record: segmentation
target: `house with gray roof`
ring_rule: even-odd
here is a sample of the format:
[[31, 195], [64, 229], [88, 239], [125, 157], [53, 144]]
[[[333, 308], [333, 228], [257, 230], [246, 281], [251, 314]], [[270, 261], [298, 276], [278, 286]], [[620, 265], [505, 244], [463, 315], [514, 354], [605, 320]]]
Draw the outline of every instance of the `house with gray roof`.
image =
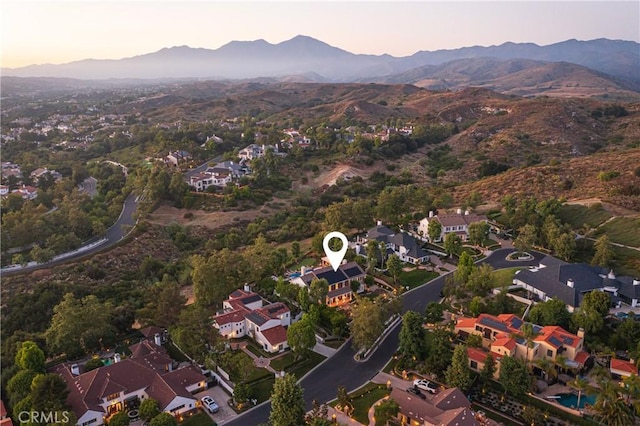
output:
[[546, 256], [540, 262], [538, 266], [516, 272], [512, 283], [520, 286], [536, 296], [540, 301], [545, 301], [555, 297], [561, 300], [567, 305], [567, 309], [572, 313], [579, 305], [584, 295], [592, 291], [607, 291], [611, 296], [612, 303], [619, 305], [625, 304], [631, 307], [640, 307], [640, 279], [626, 276], [616, 277], [614, 272], [584, 263], [573, 264], [565, 262], [551, 256]]
[[310, 270], [304, 270], [302, 275], [291, 280], [291, 282], [307, 289], [310, 287], [312, 281], [318, 279], [325, 279], [328, 283], [328, 291], [325, 303], [328, 306], [337, 306], [346, 304], [353, 300], [354, 295], [351, 286], [352, 281], [360, 283], [358, 292], [364, 291], [364, 278], [366, 274], [362, 268], [355, 262], [348, 262], [341, 265], [334, 271], [332, 266], [327, 266]]
[[365, 250], [365, 246], [368, 241], [373, 240], [377, 241], [384, 245], [386, 249], [386, 256], [393, 254], [397, 255], [403, 262], [407, 262], [413, 264], [420, 264], [426, 262], [430, 255], [424, 250], [414, 237], [403, 232], [396, 232], [378, 222], [377, 226], [369, 230], [365, 236], [358, 237], [356, 248], [356, 253], [366, 256]]

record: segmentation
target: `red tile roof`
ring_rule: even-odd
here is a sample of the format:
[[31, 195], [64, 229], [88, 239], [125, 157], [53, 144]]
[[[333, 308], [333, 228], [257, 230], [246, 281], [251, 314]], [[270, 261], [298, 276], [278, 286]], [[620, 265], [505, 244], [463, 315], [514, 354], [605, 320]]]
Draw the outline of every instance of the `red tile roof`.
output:
[[462, 317], [464, 318], [459, 318], [457, 321], [456, 327], [465, 328], [471, 328], [475, 327], [476, 322], [476, 318], [470, 318]]
[[467, 347], [467, 354], [469, 359], [480, 363], [484, 363], [486, 359], [488, 352], [484, 351], [481, 349], [473, 347]]
[[263, 331], [260, 331], [263, 335], [272, 346], [276, 346], [287, 341], [287, 331], [283, 326], [279, 325]]
[[1, 419], [7, 416], [7, 411], [3, 401], [1, 399], [0, 402], [0, 419]]
[[613, 358], [615, 359], [611, 359], [610, 370], [616, 370], [627, 373], [632, 374], [638, 375], [638, 369], [635, 365], [628, 361], [624, 360], [617, 359]]
[[542, 328], [539, 336], [534, 339], [536, 341], [543, 341], [557, 348], [563, 346], [577, 347], [581, 340], [578, 336], [571, 333], [558, 326], [546, 326]]
[[587, 360], [590, 356], [587, 352], [583, 351], [581, 351], [577, 353], [574, 359], [574, 361], [584, 365]]
[[505, 347], [510, 351], [512, 351], [516, 346], [516, 342], [515, 338], [508, 336], [510, 335], [503, 334], [501, 335], [496, 336], [496, 340], [492, 343], [491, 347], [497, 346], [501, 346]]
[[215, 316], [214, 319], [215, 323], [220, 326], [225, 325], [231, 323], [236, 323], [244, 321], [244, 314], [249, 311], [243, 310], [235, 310], [230, 312]]

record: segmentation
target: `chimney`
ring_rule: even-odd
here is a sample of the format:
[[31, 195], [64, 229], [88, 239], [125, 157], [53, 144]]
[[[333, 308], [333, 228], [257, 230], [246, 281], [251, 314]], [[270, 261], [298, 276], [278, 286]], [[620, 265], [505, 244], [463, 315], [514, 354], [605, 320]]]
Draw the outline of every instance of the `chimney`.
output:
[[114, 363], [117, 363], [121, 361], [121, 355], [119, 353], [115, 353], [114, 358]]
[[377, 226], [382, 226], [383, 224], [381, 220], [377, 220]]
[[157, 332], [154, 336], [154, 341], [156, 345], [161, 346], [162, 343], [160, 334], [158, 333]]
[[306, 274], [307, 270], [308, 269], [304, 266], [301, 266], [301, 274], [302, 276]]
[[80, 372], [78, 364], [72, 364], [71, 367], [71, 373], [74, 375], [80, 375]]
[[570, 277], [567, 281], [567, 286], [571, 288], [574, 288], [574, 280], [571, 278]]
[[251, 288], [249, 284], [247, 283], [245, 283], [243, 288], [245, 292], [251, 292]]
[[634, 278], [632, 283], [633, 283], [634, 286], [636, 286], [640, 285], [640, 278]]
[[467, 215], [469, 215], [470, 211], [469, 213], [469, 210], [465, 210], [464, 214]]
[[429, 211], [428, 217], [431, 218], [434, 216], [434, 212], [433, 211]]
[[614, 271], [611, 269], [608, 274], [607, 277], [608, 279], [615, 280], [616, 278]]
[[584, 339], [585, 335], [585, 332], [583, 328], [581, 327], [580, 327], [577, 332], [577, 334], [578, 338], [583, 339]]
[[461, 215], [462, 213], [462, 211], [459, 207], [456, 212], [457, 212], [458, 215]]

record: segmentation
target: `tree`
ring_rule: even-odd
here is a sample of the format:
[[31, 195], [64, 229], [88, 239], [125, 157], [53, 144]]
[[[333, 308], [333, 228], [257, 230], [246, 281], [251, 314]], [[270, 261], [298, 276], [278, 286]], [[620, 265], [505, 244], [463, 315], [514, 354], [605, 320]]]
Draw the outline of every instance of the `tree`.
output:
[[355, 349], [362, 351], [369, 348], [381, 334], [383, 330], [384, 317], [385, 311], [380, 299], [369, 299], [356, 296], [356, 304], [352, 308], [352, 320], [350, 324], [350, 329], [352, 337], [352, 343]]
[[537, 231], [535, 226], [530, 224], [526, 224], [518, 229], [518, 235], [513, 242], [514, 247], [520, 252], [525, 252], [529, 251], [533, 247], [536, 242], [537, 238]]
[[15, 358], [15, 362], [22, 370], [31, 370], [35, 372], [44, 372], [45, 358], [44, 352], [39, 348], [35, 342], [31, 341], [25, 341], [20, 346]]
[[6, 390], [9, 397], [9, 405], [13, 407], [20, 401], [30, 395], [33, 379], [38, 375], [37, 372], [30, 370], [20, 370], [12, 377], [11, 377], [7, 383]]
[[182, 293], [179, 284], [172, 280], [166, 280], [163, 278], [162, 282], [157, 282], [146, 291], [145, 296], [146, 304], [144, 308], [140, 309], [137, 314], [138, 320], [147, 324], [166, 328], [176, 323], [187, 299]]
[[265, 238], [261, 233], [255, 240], [253, 245], [249, 246], [244, 252], [243, 256], [245, 264], [248, 269], [248, 280], [255, 282], [259, 281], [264, 278], [273, 275], [277, 266], [277, 260], [276, 251], [271, 244], [267, 243]]
[[340, 385], [337, 390], [337, 405], [340, 409], [344, 411], [346, 407], [349, 407], [351, 401], [348, 394], [346, 389], [344, 386]]
[[597, 420], [610, 426], [622, 426], [634, 424], [633, 414], [631, 412], [624, 399], [620, 397], [619, 392], [621, 388], [618, 384], [610, 380], [604, 380], [599, 383], [600, 389], [595, 402], [592, 407], [596, 414], [594, 416]]
[[230, 293], [241, 286], [248, 280], [247, 266], [242, 255], [236, 251], [235, 252], [226, 248], [212, 254], [208, 258], [198, 255], [191, 257], [192, 277], [196, 301], [203, 306], [220, 306]]
[[95, 295], [89, 295], [82, 299], [76, 299], [72, 293], [67, 293], [59, 304], [54, 307], [54, 313], [50, 326], [45, 333], [47, 344], [53, 353], [65, 352], [68, 357], [72, 358], [86, 352], [103, 349], [103, 346], [110, 346], [115, 340], [116, 329], [111, 323], [113, 309], [111, 305], [101, 303]]
[[301, 255], [301, 252], [300, 243], [296, 241], [294, 241], [291, 246], [292, 254], [294, 261], [298, 261]]
[[65, 382], [60, 375], [53, 373], [48, 374], [38, 374], [33, 380], [31, 386], [30, 396], [32, 403], [32, 409], [36, 411], [49, 411], [53, 412], [65, 409], [65, 402], [69, 392]]
[[490, 352], [488, 352], [484, 362], [484, 366], [480, 372], [480, 377], [485, 383], [492, 379], [493, 379], [496, 369], [496, 362], [494, 358]]
[[315, 398], [312, 402], [312, 409], [305, 417], [305, 424], [311, 426], [329, 426], [332, 424], [328, 418], [328, 406], [325, 404], [320, 404]]
[[372, 239], [367, 242], [366, 246], [367, 266], [367, 271], [371, 271], [375, 268], [378, 263], [378, 260], [380, 256], [379, 245], [378, 241]]
[[375, 406], [374, 411], [375, 422], [376, 426], [383, 426], [387, 424], [391, 419], [398, 415], [400, 408], [397, 402], [390, 398], [382, 401], [382, 402]]
[[486, 311], [486, 307], [484, 303], [484, 298], [480, 296], [474, 296], [470, 302], [469, 305], [469, 312], [470, 312], [472, 316], [476, 317], [480, 315], [482, 313]]
[[139, 414], [141, 419], [146, 422], [150, 421], [160, 413], [158, 401], [152, 398], [148, 398], [143, 401], [142, 402], [139, 407]]
[[576, 245], [576, 241], [572, 231], [568, 232], [565, 232], [559, 235], [553, 242], [553, 249], [558, 257], [566, 261], [569, 261], [575, 253]]
[[466, 251], [462, 252], [459, 258], [456, 270], [455, 270], [453, 275], [455, 283], [462, 285], [466, 284], [469, 277], [473, 271], [477, 268], [474, 263], [472, 258]]
[[474, 222], [468, 225], [469, 241], [474, 245], [482, 245], [484, 241], [488, 238], [489, 234], [490, 227], [488, 223], [484, 221], [480, 221], [478, 222]]
[[589, 389], [590, 389], [588, 381], [578, 376], [573, 380], [568, 382], [567, 385], [568, 385], [574, 388], [578, 391], [578, 396], [576, 404], [576, 408], [580, 409], [580, 405], [582, 394], [583, 392]]
[[466, 288], [473, 292], [474, 295], [481, 296], [483, 297], [493, 289], [493, 268], [488, 264], [484, 263], [479, 267], [474, 268], [468, 278]]
[[386, 266], [389, 272], [392, 276], [395, 284], [397, 283], [397, 279], [399, 275], [402, 271], [402, 262], [398, 256], [393, 254], [388, 257], [386, 262]]
[[162, 412], [157, 415], [150, 421], [149, 426], [177, 426], [178, 423], [175, 417], [170, 414], [166, 412]]
[[399, 336], [399, 351], [404, 355], [408, 357], [421, 359], [425, 352], [425, 331], [423, 327], [423, 319], [421, 315], [413, 311], [407, 311], [403, 317], [402, 325]]
[[85, 372], [87, 372], [103, 366], [104, 364], [101, 358], [93, 358], [91, 359], [85, 363]]
[[328, 281], [325, 279], [313, 279], [309, 287], [309, 295], [312, 302], [320, 304], [324, 304], [326, 302], [326, 298], [328, 293]]
[[250, 385], [245, 383], [239, 383], [234, 387], [233, 394], [233, 398], [236, 403], [243, 403], [250, 399], [252, 395], [252, 389]]
[[523, 406], [522, 417], [526, 425], [531, 426], [543, 426], [547, 425], [547, 420], [543, 412], [539, 409], [535, 407], [531, 406]]
[[610, 306], [610, 297], [607, 292], [597, 291], [593, 291], [584, 295], [578, 310], [573, 314], [572, 319], [573, 323], [578, 327], [582, 327], [587, 333], [597, 333], [604, 327], [604, 319], [608, 313]]
[[471, 373], [466, 346], [462, 344], [458, 344], [454, 350], [451, 364], [447, 369], [445, 373], [446, 381], [447, 384], [452, 387], [457, 387], [465, 392], [469, 389], [472, 383]]
[[298, 321], [290, 325], [287, 331], [287, 341], [292, 350], [299, 358], [307, 355], [309, 350], [313, 348], [316, 343], [314, 327], [312, 322], [309, 318], [308, 314], [303, 314], [302, 318]]
[[594, 246], [595, 252], [590, 265], [605, 267], [609, 267], [613, 258], [614, 254], [612, 248], [611, 250], [610, 241], [608, 235], [604, 234], [595, 242]]
[[522, 325], [520, 330], [523, 338], [524, 337], [527, 349], [527, 354], [525, 362], [527, 366], [530, 366], [531, 359], [530, 358], [530, 349], [532, 349], [534, 345], [534, 340], [540, 333], [536, 332], [531, 323], [526, 323], [525, 321]]
[[442, 322], [444, 317], [443, 318], [444, 306], [437, 302], [431, 302], [426, 305], [425, 311], [425, 322], [432, 324], [436, 324]]
[[271, 405], [272, 407], [269, 418], [270, 423], [274, 425], [285, 426], [299, 426], [304, 424], [305, 414], [305, 402], [303, 396], [303, 389], [296, 381], [296, 377], [288, 373], [283, 377], [276, 380], [271, 395]]
[[454, 233], [450, 233], [445, 236], [444, 241], [444, 248], [447, 254], [451, 256], [456, 253], [459, 252], [462, 246], [462, 241], [458, 235]]
[[203, 362], [210, 350], [217, 343], [219, 334], [213, 326], [210, 312], [204, 307], [195, 304], [184, 308], [180, 314], [177, 323], [171, 329], [171, 335], [179, 347], [197, 361]]
[[506, 355], [502, 359], [500, 368], [499, 381], [503, 385], [505, 392], [516, 396], [521, 395], [529, 391], [531, 380], [526, 365], [520, 359]]
[[428, 235], [431, 242], [434, 242], [439, 240], [441, 236], [442, 230], [442, 226], [440, 222], [434, 219], [428, 222]]
[[111, 416], [108, 422], [108, 426], [127, 426], [130, 424], [130, 420], [128, 414], [124, 411], [119, 411]]
[[546, 301], [538, 303], [531, 307], [529, 314], [529, 318], [531, 322], [542, 326], [553, 325], [558, 325], [564, 328], [568, 327], [571, 314], [567, 311], [565, 303], [556, 297], [555, 297]]
[[425, 365], [428, 371], [435, 372], [441, 377], [451, 363], [452, 355], [451, 344], [453, 336], [451, 332], [444, 328], [436, 328], [431, 331], [432, 337], [431, 344], [428, 348], [428, 354], [425, 360]]
[[30, 253], [30, 257], [38, 263], [45, 263], [53, 259], [55, 253], [51, 249], [47, 248], [42, 248], [39, 244], [35, 244]]

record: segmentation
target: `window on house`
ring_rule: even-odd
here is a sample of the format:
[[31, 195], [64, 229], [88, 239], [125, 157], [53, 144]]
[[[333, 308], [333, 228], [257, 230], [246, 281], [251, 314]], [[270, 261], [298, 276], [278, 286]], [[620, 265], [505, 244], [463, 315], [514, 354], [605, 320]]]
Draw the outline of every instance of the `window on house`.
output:
[[547, 356], [549, 357], [553, 357], [553, 351], [549, 349], [548, 351], [547, 349]]
[[476, 332], [477, 331], [482, 331], [482, 327], [481, 327], [477, 325], [475, 327]]
[[470, 363], [471, 368], [473, 369], [477, 369], [478, 367], [478, 365], [476, 361], [471, 360]]
[[95, 418], [93, 419], [92, 419], [88, 421], [82, 423], [82, 426], [86, 426], [97, 422], [97, 419]]
[[119, 393], [115, 393], [107, 396], [107, 401], [110, 401], [118, 398], [119, 397]]

